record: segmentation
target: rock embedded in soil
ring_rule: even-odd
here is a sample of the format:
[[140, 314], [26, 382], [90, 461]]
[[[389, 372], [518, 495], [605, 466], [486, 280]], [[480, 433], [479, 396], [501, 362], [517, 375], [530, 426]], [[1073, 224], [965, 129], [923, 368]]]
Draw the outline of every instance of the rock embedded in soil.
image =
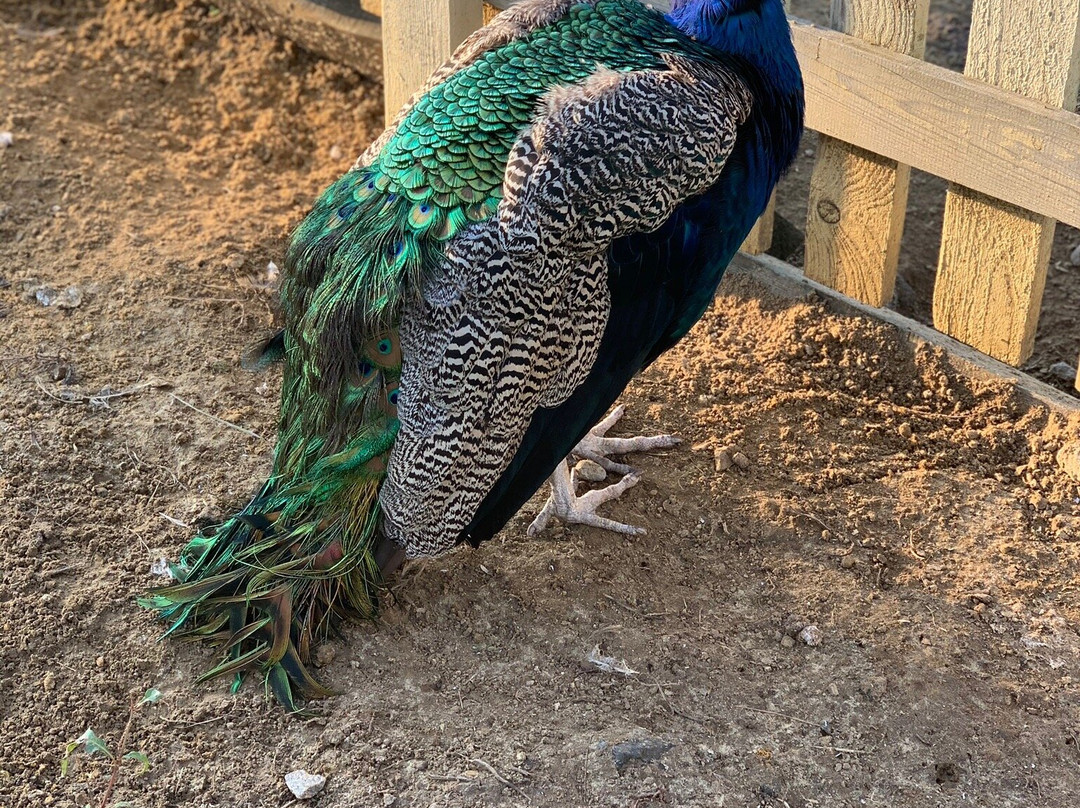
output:
[[732, 458], [726, 449], [717, 449], [714, 454], [714, 462], [716, 471], [721, 472], [726, 471], [732, 467], [734, 463]]
[[657, 761], [675, 745], [659, 739], [644, 739], [624, 742], [615, 745], [612, 750], [613, 759], [617, 770], [621, 772], [626, 765], [633, 763], [643, 763]]
[[296, 799], [301, 800], [311, 799], [317, 795], [325, 788], [326, 778], [318, 774], [311, 774], [302, 769], [292, 771], [285, 775], [285, 783]]
[[1061, 447], [1057, 454], [1057, 462], [1062, 471], [1077, 482], [1080, 482], [1080, 440], [1075, 440], [1067, 443]]
[[810, 647], [815, 647], [821, 644], [823, 637], [822, 631], [816, 625], [807, 625], [799, 632], [798, 639], [806, 645]]
[[607, 476], [607, 472], [600, 464], [588, 459], [585, 459], [578, 462], [574, 467], [577, 477], [582, 480], [590, 482], [601, 482], [605, 480]]

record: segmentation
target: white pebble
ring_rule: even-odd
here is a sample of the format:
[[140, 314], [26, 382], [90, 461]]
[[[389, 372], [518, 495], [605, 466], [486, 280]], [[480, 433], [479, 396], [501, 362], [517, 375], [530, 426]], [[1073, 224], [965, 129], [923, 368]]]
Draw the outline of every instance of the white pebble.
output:
[[336, 144], [330, 147], [329, 154], [330, 160], [338, 160], [342, 159], [343, 155], [343, 150]]
[[821, 644], [823, 636], [822, 631], [816, 626], [811, 624], [806, 626], [799, 632], [798, 639], [808, 646], [815, 647]]
[[151, 564], [150, 573], [155, 576], [161, 577], [165, 577], [169, 579], [174, 579], [174, 577], [167, 558], [160, 557]]
[[5, 148], [9, 147], [13, 145], [13, 133], [4, 131], [6, 132], [0, 132], [0, 147]]
[[326, 783], [326, 778], [318, 774], [311, 774], [302, 769], [293, 771], [285, 775], [286, 785], [296, 798], [300, 800], [311, 799], [322, 791]]
[[[1074, 266], [1080, 266], [1080, 243], [1078, 243], [1072, 250], [1069, 257], [1070, 263]], [[10, 134], [8, 136], [10, 139]]]
[[577, 478], [589, 482], [601, 482], [605, 480], [607, 476], [606, 470], [599, 464], [594, 461], [588, 459], [584, 459], [575, 464], [574, 471]]

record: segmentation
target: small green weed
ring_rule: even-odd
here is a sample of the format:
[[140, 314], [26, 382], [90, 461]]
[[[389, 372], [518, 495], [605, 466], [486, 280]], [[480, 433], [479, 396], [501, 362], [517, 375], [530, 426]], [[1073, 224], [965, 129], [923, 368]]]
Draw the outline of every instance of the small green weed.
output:
[[[157, 703], [163, 695], [156, 688], [149, 688], [140, 699], [132, 698], [129, 709], [129, 714], [115, 753], [104, 740], [89, 728], [76, 739], [67, 744], [60, 762], [61, 778], [67, 775], [73, 757], [80, 752], [88, 756], [102, 755], [113, 761], [112, 773], [100, 803], [100, 808], [106, 808], [114, 790], [124, 761], [131, 761], [138, 765], [137, 774], [141, 775], [153, 768], [146, 753], [138, 749], [132, 750], [127, 749], [132, 724], [135, 716], [144, 705]], [[119, 804], [112, 808], [121, 808]]]

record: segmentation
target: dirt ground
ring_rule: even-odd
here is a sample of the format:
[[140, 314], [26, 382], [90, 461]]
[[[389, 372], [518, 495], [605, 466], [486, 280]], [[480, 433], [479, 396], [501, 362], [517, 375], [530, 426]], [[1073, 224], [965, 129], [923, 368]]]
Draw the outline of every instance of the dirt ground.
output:
[[[112, 801], [139, 807], [290, 805], [283, 774], [300, 767], [329, 778], [317, 806], [707, 806], [1072, 807], [1080, 790], [1080, 485], [1064, 470], [1080, 419], [1029, 406], [1009, 384], [972, 381], [882, 323], [834, 314], [818, 299], [784, 300], [747, 275], [730, 276], [705, 320], [623, 396], [629, 412], [618, 432], [677, 432], [685, 443], [664, 455], [633, 457], [646, 479], [608, 512], [649, 530], [633, 540], [573, 527], [526, 539], [535, 499], [494, 542], [407, 568], [395, 579], [379, 624], [354, 624], [319, 652], [319, 677], [339, 691], [306, 720], [287, 716], [253, 683], [231, 697], [221, 683], [194, 683], [213, 658], [209, 648], [158, 641], [161, 627], [132, 600], [152, 583], [151, 563], [176, 554], [195, 526], [221, 517], [244, 500], [268, 469], [279, 377], [243, 372], [238, 357], [273, 324], [270, 260], [280, 263], [287, 234], [313, 199], [380, 130], [380, 80], [322, 61], [192, 0], [0, 1], [0, 128], [14, 138], [0, 153], [0, 806], [98, 806], [108, 789], [109, 762], [80, 755], [61, 779], [63, 748], [90, 727], [116, 751], [142, 750], [154, 767], [144, 775], [125, 762]], [[1061, 231], [1034, 368], [1077, 359], [1080, 279], [1062, 258], [1076, 232]], [[940, 217], [939, 185], [917, 179], [904, 273], [916, 293], [936, 252], [921, 238]], [[963, 54], [963, 12], [939, 3], [932, 21], [932, 58]], [[164, 697], [136, 715], [122, 744], [130, 694], [155, 687]], [[602, 672], [586, 658], [595, 647], [637, 673]], [[793, 4], [800, 16], [821, 15], [822, 1]], [[797, 222], [795, 190], [781, 204]], [[809, 177], [808, 157], [787, 187]], [[625, 759], [633, 741], [649, 760]]]

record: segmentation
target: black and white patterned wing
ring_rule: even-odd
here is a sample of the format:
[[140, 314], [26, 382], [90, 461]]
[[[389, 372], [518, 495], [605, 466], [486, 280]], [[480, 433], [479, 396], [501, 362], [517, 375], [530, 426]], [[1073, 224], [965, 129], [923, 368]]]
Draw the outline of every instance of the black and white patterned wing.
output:
[[514, 146], [505, 172], [504, 198], [495, 217], [470, 228], [448, 246], [442, 265], [403, 312], [400, 333], [404, 362], [398, 411], [401, 424], [381, 494], [385, 532], [412, 557], [436, 555], [451, 548], [512, 459], [536, 410], [560, 405], [581, 384], [594, 364], [610, 311], [607, 250], [617, 237], [657, 229], [682, 201], [707, 189], [717, 180], [752, 104], [749, 92], [733, 73], [718, 65], [669, 56], [668, 69], [619, 73], [601, 69], [581, 85], [554, 89], [545, 98], [536, 123]]

